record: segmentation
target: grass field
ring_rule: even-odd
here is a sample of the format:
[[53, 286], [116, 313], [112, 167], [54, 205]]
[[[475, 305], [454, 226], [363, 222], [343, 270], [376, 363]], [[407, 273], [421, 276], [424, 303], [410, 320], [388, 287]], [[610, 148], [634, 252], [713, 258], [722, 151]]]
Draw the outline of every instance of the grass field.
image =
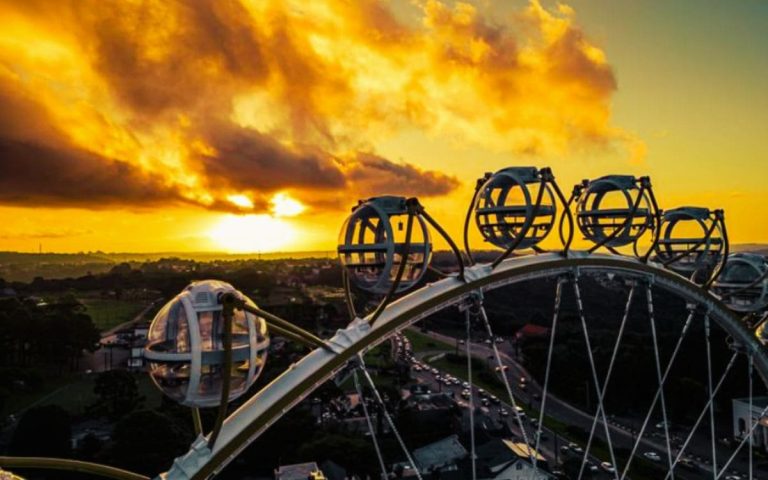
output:
[[413, 351], [415, 353], [426, 351], [445, 350], [449, 350], [451, 351], [455, 349], [455, 345], [453, 345], [433, 339], [426, 335], [412, 329], [408, 329], [403, 332], [406, 337], [410, 340]]
[[[43, 399], [36, 405], [57, 405], [65, 409], [73, 415], [79, 415], [85, 413], [85, 409], [96, 401], [97, 397], [93, 392], [96, 374], [92, 374], [75, 380], [65, 385]], [[144, 396], [144, 401], [143, 406], [147, 408], [152, 408], [159, 407], [161, 400], [161, 392], [153, 385], [151, 380], [147, 374], [140, 373], [135, 375], [140, 395]]]
[[[98, 374], [87, 374], [77, 373], [59, 377], [45, 382], [44, 386], [35, 392], [23, 393], [16, 393], [7, 399], [2, 412], [2, 417], [12, 414], [19, 414], [31, 406], [58, 405], [74, 415], [79, 415], [85, 412], [86, 407], [94, 403], [97, 397], [93, 394], [94, 380]], [[160, 406], [161, 394], [147, 374], [137, 374], [136, 378], [140, 395], [145, 396], [144, 407], [151, 408]]]
[[90, 315], [95, 325], [99, 330], [104, 331], [120, 324], [131, 320], [147, 306], [142, 302], [95, 298], [83, 298], [79, 300], [86, 306], [88, 315]]

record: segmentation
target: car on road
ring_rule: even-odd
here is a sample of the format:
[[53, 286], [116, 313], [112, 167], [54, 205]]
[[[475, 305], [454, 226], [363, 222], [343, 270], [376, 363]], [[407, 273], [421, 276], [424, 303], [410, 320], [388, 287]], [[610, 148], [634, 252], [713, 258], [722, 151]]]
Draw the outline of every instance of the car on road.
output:
[[477, 392], [480, 396], [484, 398], [484, 397], [488, 396], [488, 394], [484, 389], [480, 388], [477, 391]]
[[510, 368], [506, 365], [501, 365], [503, 366], [497, 366], [495, 367], [495, 371], [498, 372], [505, 371], [505, 372]]
[[655, 462], [659, 462], [661, 461], [661, 457], [656, 452], [652, 451], [648, 451], [643, 453], [643, 456], [648, 459]]
[[504, 342], [504, 339], [501, 337], [496, 337], [495, 342], [499, 344]]
[[569, 449], [573, 452], [577, 454], [583, 454], [584, 451], [583, 450], [580, 446], [574, 443], [569, 443], [568, 446]]
[[678, 461], [678, 466], [684, 469], [691, 471], [699, 471], [700, 469], [699, 465], [689, 458], [683, 458]]
[[483, 342], [487, 345], [491, 345], [492, 343], [490, 339], [487, 339]]
[[438, 371], [436, 368], [431, 368], [431, 370], [430, 370], [433, 375], [438, 375], [439, 372]]
[[461, 392], [461, 394], [462, 398], [467, 399], [469, 399], [471, 395], [471, 394], [470, 390], [466, 389]]
[[609, 462], [601, 462], [600, 464], [600, 468], [604, 471], [609, 473], [613, 473], [616, 471], [613, 465]]
[[492, 403], [496, 404], [500, 404], [500, 399], [494, 395], [492, 395], [489, 397]]
[[466, 389], [470, 389], [470, 384], [467, 382], [463, 382], [462, 387], [462, 388]]
[[500, 408], [499, 411], [499, 415], [502, 417], [507, 417], [509, 416], [509, 412], [505, 409], [504, 408]]
[[481, 404], [486, 407], [490, 406], [490, 402], [488, 398], [484, 398], [482, 399], [481, 400]]
[[465, 345], [465, 340], [461, 339], [459, 341], [458, 339], [458, 344], [461, 345]]

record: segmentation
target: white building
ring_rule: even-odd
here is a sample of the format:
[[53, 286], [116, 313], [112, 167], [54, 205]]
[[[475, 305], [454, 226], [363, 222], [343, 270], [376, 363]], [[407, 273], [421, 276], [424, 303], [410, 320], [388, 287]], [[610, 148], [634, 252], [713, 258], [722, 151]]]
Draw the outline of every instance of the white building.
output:
[[768, 407], [768, 397], [753, 397], [752, 402], [752, 407], [750, 412], [749, 398], [733, 399], [733, 436], [738, 440], [742, 440], [751, 429], [755, 422], [759, 423], [753, 432], [752, 442], [755, 447], [768, 451], [768, 417], [761, 416], [762, 412]]
[[[482, 466], [478, 473], [478, 478], [484, 480], [550, 480], [554, 478], [546, 469], [547, 461], [543, 456], [524, 443], [506, 439], [500, 439], [491, 441], [477, 449], [478, 464]], [[533, 466], [530, 460], [531, 455], [535, 456], [538, 463], [537, 467]]]

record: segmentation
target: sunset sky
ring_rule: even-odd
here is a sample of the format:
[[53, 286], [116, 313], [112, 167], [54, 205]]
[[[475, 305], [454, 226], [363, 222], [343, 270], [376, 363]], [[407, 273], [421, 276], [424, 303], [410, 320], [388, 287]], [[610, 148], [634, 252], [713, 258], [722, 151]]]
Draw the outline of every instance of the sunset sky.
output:
[[530, 1], [350, 0], [274, 1], [242, 0], [206, 1], [0, 0], [0, 250], [75, 252], [93, 250], [128, 252], [175, 251], [280, 251], [333, 249], [343, 220], [357, 199], [386, 193], [416, 196], [457, 239], [477, 176], [510, 165], [551, 166], [565, 191], [581, 179], [616, 173], [650, 174], [663, 209], [692, 204], [725, 209], [732, 243], [768, 242], [768, 1]]

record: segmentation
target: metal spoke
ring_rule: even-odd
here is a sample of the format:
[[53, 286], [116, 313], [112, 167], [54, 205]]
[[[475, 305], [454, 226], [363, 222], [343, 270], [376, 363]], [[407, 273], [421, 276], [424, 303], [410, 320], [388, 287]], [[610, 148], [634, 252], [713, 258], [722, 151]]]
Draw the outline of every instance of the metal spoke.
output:
[[672, 462], [672, 452], [669, 431], [668, 417], [666, 407], [664, 392], [659, 349], [655, 322], [655, 318], [653, 304], [652, 287], [651, 283], [647, 283], [646, 290], [647, 305], [649, 320], [651, 328], [654, 349], [657, 378], [659, 385], [659, 396], [661, 404], [662, 415], [666, 444], [669, 470], [672, 480], [674, 480], [674, 474]]
[[[751, 352], [748, 356], [748, 386], [749, 406], [750, 416], [752, 411], [753, 405], [753, 356]], [[757, 423], [759, 423], [759, 418], [752, 428], [749, 435], [749, 473], [748, 478], [751, 480], [753, 477], [753, 436], [752, 432], [755, 428]], [[728, 464], [724, 465], [724, 471], [727, 470]]]
[[[602, 405], [610, 380], [617, 355], [621, 342], [633, 299], [636, 286], [635, 283], [632, 283], [627, 299], [624, 311], [608, 368], [601, 391], [599, 393], [599, 400], [598, 404]], [[598, 420], [597, 413], [593, 418], [588, 440], [581, 463], [579, 474], [579, 478], [583, 475], [583, 471], [585, 467], [592, 444]], [[614, 468], [617, 468], [614, 462]]]
[[713, 478], [717, 478], [716, 433], [715, 435], [714, 412], [714, 396], [712, 386], [712, 365], [711, 356], [710, 333], [710, 319], [708, 314], [704, 321], [705, 329], [708, 379], [708, 390], [710, 397], [709, 406], [710, 426], [711, 442], [712, 456]]
[[[698, 418], [677, 455], [673, 464], [673, 469], [682, 457], [695, 432], [706, 414], [713, 401], [715, 396], [724, 382], [727, 375], [735, 363], [739, 352], [735, 352], [732, 356], [726, 368], [715, 387], [707, 403], [702, 410]], [[665, 475], [665, 480], [669, 478], [670, 474], [669, 471], [666, 477]]]
[[664, 385], [679, 351], [683, 341], [686, 336], [695, 314], [695, 308], [690, 306], [689, 314], [684, 324], [679, 337], [677, 343], [669, 360], [663, 376], [642, 425], [621, 476], [621, 480], [625, 478], [629, 469], [637, 449], [642, 440], [643, 436], [660, 395], [662, 386]]
[[360, 369], [370, 388], [371, 388], [375, 398], [379, 404], [386, 421], [390, 427], [396, 438], [409, 463], [410, 463], [418, 480], [423, 480], [416, 464], [405, 444], [387, 410], [384, 402], [369, 373], [365, 367], [364, 361], [361, 354], [357, 357], [360, 363]]
[[[538, 425], [536, 435], [535, 451], [538, 453], [540, 444], [540, 440], [544, 421], [544, 413], [546, 408], [546, 404], [551, 367], [554, 343], [561, 305], [562, 293], [562, 286], [565, 280], [561, 277], [557, 282], [554, 308], [548, 353], [541, 399], [541, 403], [539, 411]], [[538, 459], [538, 455], [534, 455], [534, 473], [536, 470]]]
[[465, 311], [466, 329], [466, 349], [468, 376], [468, 382], [470, 386], [469, 407], [470, 439], [471, 451], [470, 449], [471, 461], [472, 480], [476, 480], [477, 476], [476, 469], [475, 440], [474, 413], [475, 415], [474, 400], [474, 391], [472, 372], [471, 338], [471, 319], [470, 310], [468, 307]]
[[[533, 463], [536, 455], [533, 453], [529, 443], [527, 433], [522, 422], [522, 417], [521, 417], [517, 407], [517, 403], [513, 394], [495, 341], [492, 341], [491, 344], [498, 367], [500, 371], [503, 382], [515, 414], [516, 419], [528, 451], [529, 459], [533, 465]], [[479, 307], [480, 313], [489, 338], [493, 339], [494, 338], [492, 330], [484, 307], [481, 302]]]
[[388, 476], [382, 453], [380, 449], [376, 435], [368, 410], [361, 386], [359, 380], [357, 370], [353, 370], [353, 379], [355, 388], [362, 406], [367, 425], [369, 429], [375, 450], [382, 473], [382, 479], [386, 480]]
[[[748, 478], [753, 479], [753, 454], [752, 450], [753, 446], [753, 437], [755, 429], [760, 425], [760, 421], [768, 412], [768, 405], [762, 411], [757, 420], [751, 423], [750, 431], [746, 432], [740, 443], [726, 463], [723, 466], [717, 478], [719, 479], [724, 474], [743, 446], [748, 442], [749, 446], [749, 469]], [[752, 389], [753, 359], [751, 353], [748, 358], [749, 367], [749, 404], [750, 418], [753, 406]]]
[[[596, 415], [601, 415], [603, 421], [607, 443], [612, 464], [616, 466], [616, 461], [609, 429], [601, 394], [602, 389], [600, 385], [592, 352], [586, 320], [579, 285], [579, 277], [577, 275], [573, 283], [579, 317], [580, 319], [585, 340], [586, 348], [590, 363], [591, 371], [598, 399], [598, 405]], [[614, 470], [614, 477], [618, 480], [618, 473]], [[578, 478], [581, 479], [581, 472]]]

